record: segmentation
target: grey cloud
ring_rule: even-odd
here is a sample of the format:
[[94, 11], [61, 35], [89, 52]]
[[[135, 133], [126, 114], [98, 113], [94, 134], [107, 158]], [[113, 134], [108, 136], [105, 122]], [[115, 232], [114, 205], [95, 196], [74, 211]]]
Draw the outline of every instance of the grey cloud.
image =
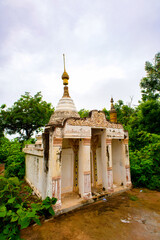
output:
[[[97, 76], [96, 87], [87, 85], [87, 79], [89, 76], [83, 76], [81, 82], [77, 81], [78, 77], [75, 74], [73, 81], [78, 82], [70, 87], [78, 107], [94, 108], [94, 106], [100, 107], [104, 104], [106, 97], [114, 95], [117, 100], [120, 98], [127, 101], [132, 93], [135, 97], [135, 102], [139, 99], [140, 95], [139, 82], [144, 73], [144, 64], [147, 60], [151, 61], [154, 56], [159, 50], [159, 46], [160, 32], [159, 28], [160, 16], [160, 4], [159, 0], [147, 1], [149, 0], [133, 1], [118, 0], [110, 1], [103, 0], [97, 1], [75, 1], [71, 0], [67, 1], [48, 1], [37, 0], [33, 1], [29, 0], [17, 1], [6, 0], [1, 2], [0, 9], [0, 82], [5, 81], [0, 98], [0, 102], [7, 102], [13, 100], [18, 96], [29, 90], [33, 92], [41, 90], [45, 98], [55, 103], [59, 92], [62, 90], [62, 82], [59, 83], [63, 68], [62, 55], [64, 51], [67, 56], [67, 71], [70, 74], [73, 67], [81, 66], [86, 65], [93, 61], [96, 65], [96, 69], [90, 69], [91, 72], [109, 65], [118, 66], [124, 71], [126, 75], [125, 79], [111, 79], [110, 82], [101, 76]], [[20, 87], [13, 89], [8, 101], [9, 90], [12, 81]], [[78, 92], [79, 84], [84, 84], [85, 92]], [[21, 56], [23, 55], [24, 66], [15, 66], [14, 64], [22, 61]], [[50, 85], [48, 89], [46, 80]]]

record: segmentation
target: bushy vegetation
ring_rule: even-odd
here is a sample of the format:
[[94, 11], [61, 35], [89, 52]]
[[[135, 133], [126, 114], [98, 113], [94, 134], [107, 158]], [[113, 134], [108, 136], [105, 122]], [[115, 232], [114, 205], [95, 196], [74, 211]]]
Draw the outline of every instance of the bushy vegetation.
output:
[[4, 137], [3, 137], [1, 138], [0, 139], [0, 163], [5, 163], [5, 176], [8, 177], [12, 177], [16, 176], [21, 179], [24, 177], [25, 171], [25, 161], [24, 154], [22, 151], [23, 144], [21, 143], [16, 139], [15, 139], [11, 141], [8, 139]]
[[0, 238], [1, 240], [16, 239], [20, 239], [20, 229], [22, 229], [28, 227], [31, 223], [35, 222], [40, 225], [40, 217], [42, 216], [47, 217], [51, 216], [55, 214], [52, 207], [56, 202], [57, 200], [56, 198], [52, 198], [52, 199], [48, 197], [40, 203], [34, 203], [28, 202], [31, 204], [28, 204], [27, 197], [27, 195], [24, 201], [24, 198], [23, 200], [20, 193], [21, 191], [21, 183], [17, 177], [11, 178], [0, 177]]
[[[149, 134], [148, 141], [146, 145], [140, 149], [136, 149], [135, 151], [130, 150], [130, 155], [131, 173], [132, 181], [135, 186], [140, 187], [147, 187], [145, 188], [160, 190], [160, 136], [158, 135], [153, 134]], [[144, 142], [142, 139], [142, 143], [147, 142], [146, 138], [145, 137]], [[146, 133], [147, 137], [148, 133]]]
[[89, 110], [81, 109], [82, 110], [78, 110], [80, 111], [78, 112], [81, 118], [88, 117], [89, 115]]

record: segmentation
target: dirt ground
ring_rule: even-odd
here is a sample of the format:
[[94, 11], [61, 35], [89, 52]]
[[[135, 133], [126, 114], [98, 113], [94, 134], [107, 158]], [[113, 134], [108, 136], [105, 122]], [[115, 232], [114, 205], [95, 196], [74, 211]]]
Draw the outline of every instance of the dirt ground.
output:
[[132, 189], [130, 191], [103, 199], [90, 205], [86, 206], [74, 211], [57, 217], [46, 222], [43, 222], [41, 226], [31, 226], [21, 231], [21, 238], [28, 240], [73, 240], [108, 240], [160, 240], [160, 192], [152, 191], [145, 189]]

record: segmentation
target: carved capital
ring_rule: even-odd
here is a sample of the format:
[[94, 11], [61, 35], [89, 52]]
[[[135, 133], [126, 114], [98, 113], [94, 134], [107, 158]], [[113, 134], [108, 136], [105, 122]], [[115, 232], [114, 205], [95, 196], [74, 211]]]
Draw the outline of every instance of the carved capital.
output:
[[125, 168], [128, 169], [131, 167], [129, 165], [125, 165]]
[[91, 141], [91, 147], [93, 152], [95, 152], [98, 145], [98, 143], [99, 139], [97, 135], [93, 135], [95, 136], [92, 136]]
[[128, 144], [128, 139], [124, 139], [124, 144]]
[[85, 145], [90, 146], [91, 140], [90, 138], [84, 138], [83, 141], [83, 145]]
[[69, 139], [70, 144], [75, 154], [76, 153], [77, 153], [79, 149], [79, 139]]
[[63, 139], [61, 138], [54, 138], [53, 141], [53, 145], [56, 146], [60, 146], [61, 148], [62, 144]]
[[112, 167], [108, 167], [107, 170], [110, 171], [112, 170]]
[[112, 139], [106, 139], [106, 144], [111, 144], [112, 143]]

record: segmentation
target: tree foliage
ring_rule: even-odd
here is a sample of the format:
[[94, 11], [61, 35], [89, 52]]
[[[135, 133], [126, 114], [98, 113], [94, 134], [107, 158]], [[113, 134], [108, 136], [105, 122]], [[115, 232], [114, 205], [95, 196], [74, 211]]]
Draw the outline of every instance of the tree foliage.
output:
[[105, 108], [102, 109], [102, 110], [105, 114], [107, 120], [110, 120], [109, 110], [108, 110]]
[[5, 126], [4, 121], [3, 113], [2, 115], [3, 110], [6, 106], [4, 103], [2, 106], [1, 104], [0, 111], [0, 138], [4, 136], [4, 132], [3, 134], [4, 130], [4, 126], [5, 128], [4, 124]]
[[143, 101], [154, 99], [154, 100], [159, 98], [160, 94], [160, 52], [155, 55], [153, 65], [151, 62], [147, 61], [145, 64], [145, 70], [147, 74], [147, 76], [143, 78], [142, 79], [140, 83], [141, 90], [142, 94], [142, 97]]
[[46, 102], [42, 100], [42, 96], [40, 91], [32, 97], [29, 92], [27, 92], [23, 95], [22, 95], [20, 99], [14, 103], [12, 107], [7, 109], [1, 109], [1, 118], [3, 121], [3, 127], [9, 134], [13, 134], [17, 133], [20, 134], [21, 139], [28, 139], [33, 135], [34, 131], [39, 131], [41, 127], [45, 127], [43, 126], [48, 123], [50, 117], [54, 110], [54, 108], [52, 108], [51, 104]]
[[0, 163], [5, 163], [5, 176], [8, 177], [15, 177], [15, 176], [21, 179], [24, 177], [25, 173], [25, 161], [24, 154], [22, 151], [22, 149], [23, 145], [16, 139], [10, 141], [10, 140], [4, 137], [0, 138]]
[[124, 105], [123, 101], [122, 100], [118, 100], [117, 104], [116, 102], [114, 106], [115, 107], [117, 114], [117, 120], [118, 122], [123, 124], [125, 129], [126, 127], [127, 126], [130, 119], [135, 110], [128, 105]]
[[158, 134], [157, 137], [157, 142], [149, 143], [140, 149], [141, 150], [130, 151], [131, 174], [133, 184], [138, 187], [146, 187], [152, 189], [160, 190], [160, 159], [159, 155], [160, 151], [160, 137]]
[[158, 100], [148, 100], [144, 102], [142, 102], [139, 106], [139, 120], [140, 128], [150, 133], [155, 133], [160, 134], [160, 101]]
[[89, 115], [89, 110], [84, 109], [80, 109], [79, 112], [78, 112], [81, 118], [88, 117]]

